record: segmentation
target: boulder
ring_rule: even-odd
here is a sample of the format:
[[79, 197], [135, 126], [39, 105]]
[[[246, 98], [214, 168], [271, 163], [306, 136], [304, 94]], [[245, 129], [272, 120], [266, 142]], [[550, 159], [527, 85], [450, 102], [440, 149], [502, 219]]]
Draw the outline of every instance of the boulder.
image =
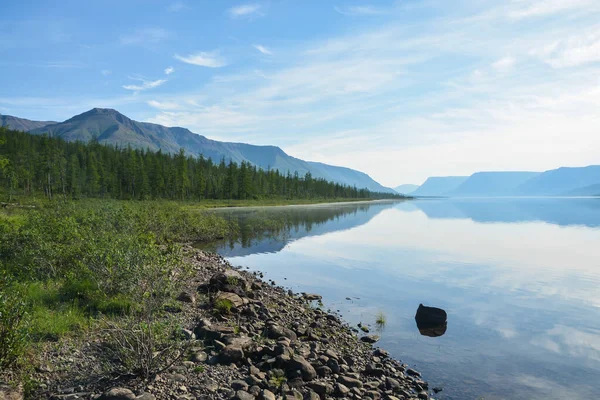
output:
[[224, 364], [236, 363], [244, 359], [244, 352], [242, 348], [234, 346], [229, 345], [224, 348], [221, 352], [218, 357], [219, 361]]
[[317, 377], [317, 373], [314, 367], [305, 359], [301, 356], [295, 354], [289, 362], [289, 369], [294, 370], [299, 370], [301, 373], [303, 381], [311, 381]]
[[363, 342], [372, 344], [377, 342], [378, 340], [379, 342], [379, 336], [375, 335], [365, 335], [360, 338], [361, 341]]
[[134, 400], [136, 397], [134, 393], [130, 389], [117, 387], [118, 388], [113, 388], [103, 393], [97, 400]]

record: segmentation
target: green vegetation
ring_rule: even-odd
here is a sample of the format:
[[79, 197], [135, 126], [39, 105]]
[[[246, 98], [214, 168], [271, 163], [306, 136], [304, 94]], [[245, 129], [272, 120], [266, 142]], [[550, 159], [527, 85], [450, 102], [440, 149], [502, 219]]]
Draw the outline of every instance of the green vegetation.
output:
[[222, 314], [230, 314], [233, 307], [233, 303], [228, 299], [217, 299], [214, 304], [214, 308], [217, 313]]
[[377, 313], [375, 322], [377, 329], [377, 330], [381, 335], [381, 333], [384, 329], [387, 323], [386, 315], [381, 311]]
[[0, 148], [0, 162], [3, 184], [11, 199], [15, 195], [70, 199], [89, 197], [144, 200], [151, 199], [192, 200], [215, 199], [333, 199], [337, 198], [358, 199], [389, 197], [393, 195], [372, 193], [367, 190], [329, 182], [323, 179], [312, 177], [310, 172], [303, 176], [289, 172], [285, 175], [277, 170], [263, 170], [246, 162], [239, 164], [222, 160], [215, 164], [212, 160], [185, 154], [183, 148], [175, 155], [129, 148], [102, 145], [95, 141], [86, 144], [79, 142], [67, 142], [59, 138], [40, 136], [0, 128], [0, 136], [5, 143]]

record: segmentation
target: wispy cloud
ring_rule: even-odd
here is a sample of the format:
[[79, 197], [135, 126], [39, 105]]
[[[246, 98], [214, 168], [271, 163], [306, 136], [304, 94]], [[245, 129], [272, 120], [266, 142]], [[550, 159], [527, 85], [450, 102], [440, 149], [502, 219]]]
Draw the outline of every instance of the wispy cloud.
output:
[[273, 54], [270, 50], [265, 47], [261, 45], [256, 44], [252, 46], [261, 53], [265, 55], [273, 55]]
[[78, 61], [50, 61], [45, 63], [42, 65], [48, 68], [65, 69], [74, 69], [83, 68], [87, 65], [83, 63]]
[[514, 2], [513, 3], [515, 7], [508, 12], [508, 16], [513, 19], [520, 19], [525, 18], [546, 16], [562, 12], [567, 10], [580, 9], [584, 9], [589, 6], [597, 4], [596, 0], [522, 0]]
[[130, 79], [135, 80], [141, 82], [141, 84], [136, 84], [124, 85], [123, 88], [131, 91], [138, 92], [146, 90], [155, 88], [167, 82], [167, 79], [149, 80], [144, 79], [146, 78], [136, 77], [130, 77]]
[[148, 28], [144, 29], [139, 29], [132, 33], [126, 35], [122, 35], [119, 40], [121, 45], [151, 45], [159, 43], [167, 39], [171, 36], [170, 32], [164, 29], [160, 28]]
[[112, 71], [108, 69], [104, 69], [100, 71], [101, 75], [105, 76], [109, 76], [112, 72]]
[[566, 38], [555, 41], [537, 49], [532, 50], [531, 54], [538, 57], [548, 64], [555, 68], [573, 67], [600, 61], [600, 25], [594, 29], [583, 34]]
[[515, 64], [516, 60], [512, 57], [503, 57], [492, 64], [492, 67], [497, 70], [507, 70], [512, 68]]
[[151, 100], [147, 103], [152, 107], [161, 110], [175, 110], [180, 108], [181, 106], [180, 104], [173, 102], [160, 102], [155, 100]]
[[172, 74], [175, 70], [174, 67], [170, 66], [168, 67], [164, 70], [164, 72], [167, 76], [168, 75]]
[[359, 6], [342, 6], [344, 7], [336, 6], [334, 7], [335, 11], [343, 15], [354, 16], [371, 16], [385, 14], [386, 11], [384, 9], [368, 5], [361, 5]]
[[180, 1], [177, 1], [170, 4], [167, 9], [171, 12], [178, 12], [189, 8], [184, 2]]
[[232, 7], [232, 8], [228, 9], [228, 14], [233, 18], [248, 17], [252, 16], [259, 15], [262, 7], [260, 4], [255, 3], [251, 4], [245, 4]]
[[227, 61], [217, 52], [199, 52], [185, 56], [181, 56], [176, 54], [175, 57], [176, 59], [185, 63], [205, 67], [214, 68], [218, 68], [227, 65]]

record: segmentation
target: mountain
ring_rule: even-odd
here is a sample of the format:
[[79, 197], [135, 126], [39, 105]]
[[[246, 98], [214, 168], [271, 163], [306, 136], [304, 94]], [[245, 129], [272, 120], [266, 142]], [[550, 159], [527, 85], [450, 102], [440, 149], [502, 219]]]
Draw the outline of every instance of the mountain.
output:
[[429, 177], [418, 189], [411, 193], [408, 193], [412, 196], [446, 196], [450, 192], [455, 189], [468, 179], [470, 177], [464, 176], [451, 176], [447, 177]]
[[562, 195], [565, 196], [600, 196], [600, 183], [596, 184], [595, 184], [583, 187], [563, 193]]
[[33, 129], [42, 127], [50, 124], [54, 124], [54, 121], [35, 121], [16, 117], [8, 115], [0, 115], [0, 126], [15, 130], [24, 131], [29, 131]]
[[395, 191], [400, 194], [408, 194], [412, 192], [413, 192], [419, 188], [419, 185], [411, 184], [403, 184], [394, 188]]
[[276, 169], [282, 173], [297, 172], [301, 175], [310, 172], [313, 177], [321, 178], [359, 188], [366, 188], [372, 191], [394, 193], [393, 189], [382, 186], [366, 174], [352, 169], [313, 162], [308, 162], [288, 155], [281, 148], [274, 146], [260, 146], [241, 143], [223, 142], [212, 140], [181, 127], [166, 127], [161, 125], [134, 121], [113, 109], [96, 108], [59, 123], [53, 123], [27, 130], [33, 134], [48, 134], [60, 137], [66, 140], [88, 142], [94, 138], [103, 144], [129, 146], [155, 151], [160, 150], [171, 153], [177, 152], [182, 148], [189, 154], [196, 156], [202, 155], [218, 163], [222, 159], [239, 163], [245, 161], [264, 169]]
[[516, 191], [518, 195], [533, 196], [546, 196], [563, 195], [570, 192], [593, 185], [600, 184], [600, 165], [584, 167], [564, 167], [544, 172], [519, 186]]
[[541, 174], [538, 172], [516, 172], [508, 171], [506, 172], [478, 172], [473, 174], [465, 181], [453, 190], [449, 191], [446, 195], [453, 196], [473, 197], [484, 196], [507, 196], [514, 195], [518, 187], [533, 178]]

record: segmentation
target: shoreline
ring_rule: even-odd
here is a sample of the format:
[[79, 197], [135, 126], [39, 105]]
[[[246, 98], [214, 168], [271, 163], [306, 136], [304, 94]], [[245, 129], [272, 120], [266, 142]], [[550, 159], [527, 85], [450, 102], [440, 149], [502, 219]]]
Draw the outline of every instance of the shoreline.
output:
[[[390, 357], [386, 351], [373, 346], [379, 338], [371, 336], [361, 336], [337, 315], [328, 313], [315, 306], [321, 296], [313, 294], [297, 294], [262, 279], [262, 273], [237, 269], [219, 255], [202, 251], [185, 245], [186, 261], [193, 266], [195, 273], [178, 297], [178, 306], [169, 311], [179, 321], [188, 344], [186, 352], [177, 363], [148, 381], [133, 377], [111, 377], [97, 369], [105, 356], [101, 336], [74, 339], [48, 345], [43, 358], [48, 362], [36, 369], [35, 379], [44, 383], [31, 398], [66, 400], [82, 399], [103, 400], [138, 399], [142, 400], [163, 399], [236, 399], [240, 400], [265, 399], [389, 399], [429, 399], [428, 386], [416, 371]], [[215, 313], [215, 305], [224, 298], [231, 302], [231, 309], [223, 313]]]

